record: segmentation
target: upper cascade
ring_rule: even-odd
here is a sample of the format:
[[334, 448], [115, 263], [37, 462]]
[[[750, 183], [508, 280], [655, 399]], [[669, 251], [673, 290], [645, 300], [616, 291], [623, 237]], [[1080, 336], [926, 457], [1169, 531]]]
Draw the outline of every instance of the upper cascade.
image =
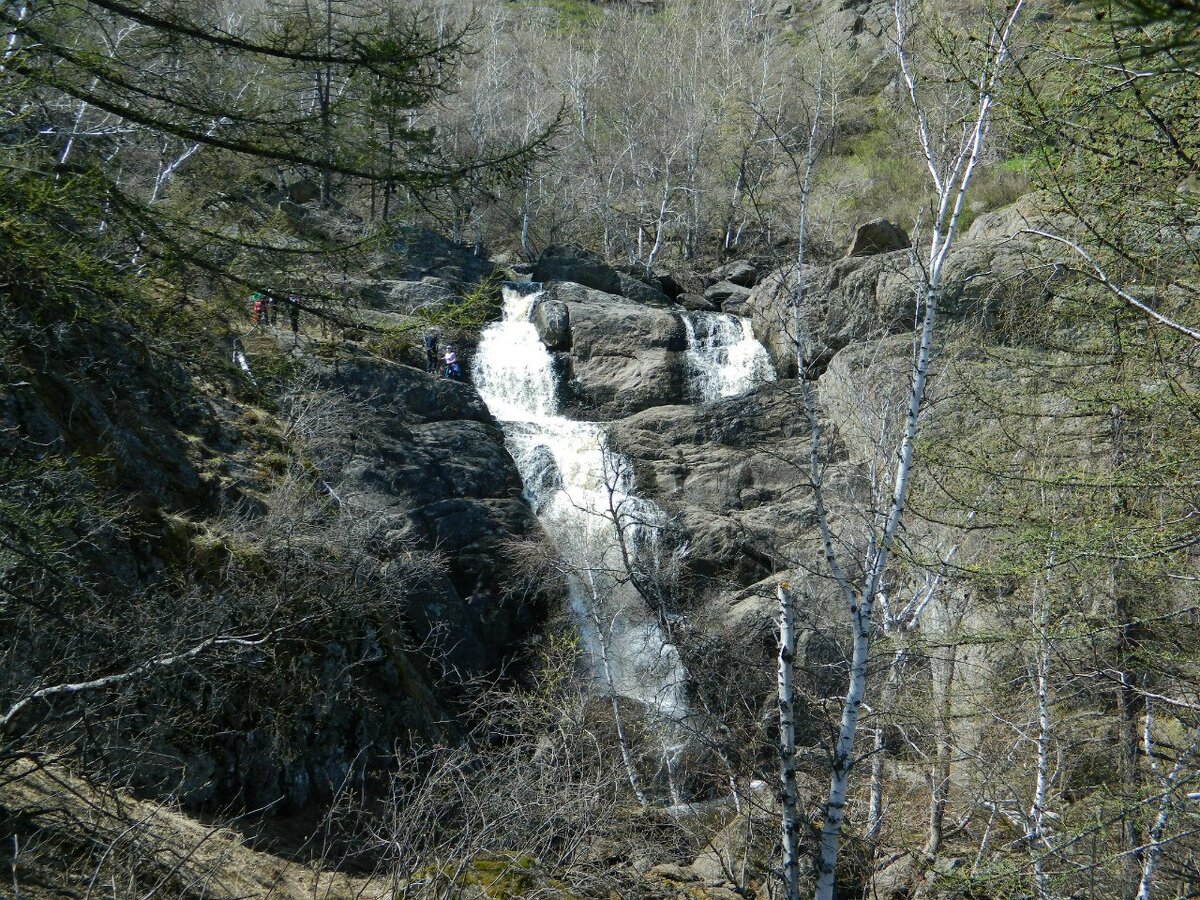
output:
[[777, 375], [765, 348], [754, 336], [750, 320], [728, 314], [707, 312], [686, 312], [682, 317], [687, 336], [687, 351], [689, 394], [697, 402], [705, 404], [744, 393], [759, 385], [776, 379]]
[[473, 368], [474, 382], [482, 398], [494, 416], [502, 422], [543, 421], [558, 415], [556, 382], [551, 357], [542, 343], [537, 330], [530, 320], [530, 313], [541, 292], [523, 293], [511, 288], [504, 288], [503, 318], [483, 331], [475, 356]]

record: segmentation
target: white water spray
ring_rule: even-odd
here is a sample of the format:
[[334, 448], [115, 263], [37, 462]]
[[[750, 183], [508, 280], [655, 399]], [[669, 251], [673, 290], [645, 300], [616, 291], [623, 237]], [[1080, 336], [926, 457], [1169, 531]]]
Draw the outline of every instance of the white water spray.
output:
[[607, 447], [605, 432], [600, 424], [573, 421], [559, 415], [553, 361], [528, 318], [538, 297], [504, 289], [504, 318], [484, 331], [473, 363], [473, 378], [480, 395], [500, 423], [533, 505], [567, 568], [571, 610], [596, 678], [609, 683], [618, 695], [639, 701], [669, 719], [679, 721], [686, 715], [686, 672], [676, 648], [666, 639], [658, 618], [635, 587], [631, 572], [652, 571], [667, 518], [655, 504], [634, 496], [630, 462]]
[[696, 402], [705, 403], [739, 395], [761, 384], [775, 380], [776, 374], [765, 348], [754, 336], [749, 319], [721, 313], [689, 312], [682, 316], [686, 332], [689, 393]]

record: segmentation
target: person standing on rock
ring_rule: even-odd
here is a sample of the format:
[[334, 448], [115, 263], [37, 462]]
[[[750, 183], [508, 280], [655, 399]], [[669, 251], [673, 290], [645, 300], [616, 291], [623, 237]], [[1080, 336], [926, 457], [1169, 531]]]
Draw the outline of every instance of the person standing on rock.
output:
[[427, 373], [432, 374], [436, 373], [438, 356], [437, 335], [432, 329], [425, 334], [423, 341], [425, 356], [426, 369]]
[[443, 376], [452, 380], [460, 381], [462, 373], [460, 365], [453, 347], [447, 346], [444, 357], [445, 366]]
[[251, 314], [252, 325], [256, 327], [265, 324], [266, 309], [266, 305], [264, 297], [262, 293], [257, 291], [251, 295], [252, 309], [252, 316]]

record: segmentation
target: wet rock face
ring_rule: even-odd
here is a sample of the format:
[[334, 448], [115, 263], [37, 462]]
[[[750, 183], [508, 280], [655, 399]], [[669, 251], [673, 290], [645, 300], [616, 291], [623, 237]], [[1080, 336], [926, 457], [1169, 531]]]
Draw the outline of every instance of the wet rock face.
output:
[[680, 517], [690, 539], [689, 568], [703, 578], [716, 578], [730, 587], [746, 587], [771, 574], [770, 559], [778, 549], [791, 543], [812, 521], [811, 499], [795, 487], [800, 474], [779, 461], [794, 457], [797, 445], [804, 440], [801, 419], [796, 413], [796, 399], [786, 385], [768, 384], [746, 395], [704, 407], [674, 406], [646, 410], [617, 423], [612, 430], [613, 443], [633, 460], [639, 492]]
[[531, 320], [544, 344], [552, 351], [562, 351], [569, 350], [571, 346], [571, 332], [570, 313], [567, 305], [552, 299], [541, 299], [535, 303], [531, 315]]
[[499, 429], [472, 386], [435, 378], [415, 369], [362, 355], [323, 369], [319, 376], [321, 387], [345, 394], [371, 410], [361, 420], [357, 439], [327, 462], [336, 472], [336, 489], [342, 502], [379, 522], [379, 529], [422, 548], [444, 553], [447, 565], [445, 582], [427, 586], [411, 600], [409, 613], [419, 640], [433, 640], [446, 655], [447, 664], [470, 676], [492, 670], [514, 643], [528, 636], [538, 620], [538, 604], [512, 598], [506, 588], [510, 565], [501, 545], [513, 538], [538, 538], [542, 533], [531, 509], [521, 498], [522, 482]]
[[571, 357], [575, 393], [579, 401], [579, 419], [609, 420], [652, 407], [683, 402], [686, 386], [686, 332], [677, 314], [665, 309], [634, 303], [627, 299], [587, 288], [579, 284], [559, 283], [547, 289], [547, 299], [563, 304], [569, 311], [572, 339]]
[[562, 475], [549, 449], [540, 445], [533, 452], [529, 468], [530, 473], [526, 480], [526, 496], [530, 498], [544, 498], [543, 505], [535, 508], [538, 513], [542, 512], [543, 507], [556, 491], [561, 490], [563, 486]]

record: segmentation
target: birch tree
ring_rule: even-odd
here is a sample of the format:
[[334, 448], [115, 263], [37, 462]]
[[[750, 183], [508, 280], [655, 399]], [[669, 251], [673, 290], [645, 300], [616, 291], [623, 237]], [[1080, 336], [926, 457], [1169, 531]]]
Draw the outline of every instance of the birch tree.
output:
[[[811, 376], [808, 341], [793, 330], [803, 402], [811, 434], [809, 474], [825, 564], [838, 589], [849, 618], [852, 645], [847, 687], [830, 762], [831, 773], [816, 857], [816, 900], [833, 900], [839, 847], [849, 797], [850, 777], [856, 763], [855, 740], [866, 691], [870, 651], [876, 627], [874, 613], [904, 515], [934, 349], [943, 273], [964, 206], [965, 196], [985, 146], [992, 108], [1023, 3], [1018, 0], [991, 30], [972, 79], [969, 110], [952, 129], [933, 127], [925, 93], [913, 59], [911, 11], [900, 1], [894, 7], [897, 55], [904, 88], [915, 117], [917, 139], [933, 191], [933, 211], [926, 250], [922, 257], [924, 277], [917, 297], [918, 327], [911, 358], [910, 391], [890, 476], [890, 499], [867, 519], [867, 530], [856, 562], [840, 550], [845, 536], [836, 533], [830, 519], [828, 491], [822, 480], [822, 432], [812, 391], [804, 376]], [[801, 268], [794, 303], [803, 303], [805, 287]], [[784, 885], [788, 900], [798, 897], [798, 884]]]

